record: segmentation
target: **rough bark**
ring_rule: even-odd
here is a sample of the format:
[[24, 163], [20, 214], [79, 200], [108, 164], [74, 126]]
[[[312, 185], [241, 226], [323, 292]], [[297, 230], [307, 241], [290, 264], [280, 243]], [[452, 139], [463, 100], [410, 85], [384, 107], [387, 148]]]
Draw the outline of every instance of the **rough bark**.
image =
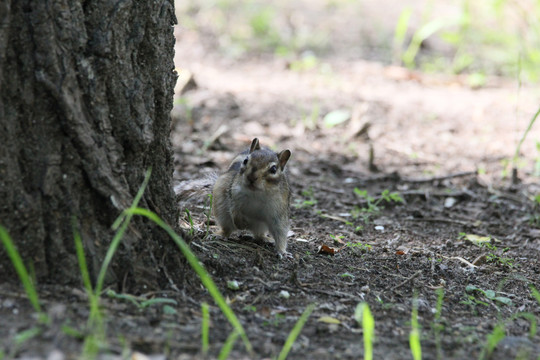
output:
[[[27, 264], [32, 264], [38, 280], [56, 283], [79, 283], [80, 275], [75, 255], [71, 217], [76, 216], [93, 275], [97, 272], [112, 237], [111, 225], [120, 212], [129, 205], [142, 182], [146, 168], [152, 167], [152, 177], [140, 206], [148, 207], [172, 225], [177, 216], [172, 189], [172, 156], [169, 143], [170, 119], [175, 78], [173, 59], [173, 25], [175, 21], [173, 1], [117, 0], [6, 0], [0, 4], [0, 224], [7, 228]], [[163, 233], [147, 222], [137, 219], [116, 256], [108, 280], [121, 284], [159, 286], [158, 275], [169, 240]], [[14, 273], [4, 251], [0, 248], [0, 273], [3, 279], [14, 279]]]

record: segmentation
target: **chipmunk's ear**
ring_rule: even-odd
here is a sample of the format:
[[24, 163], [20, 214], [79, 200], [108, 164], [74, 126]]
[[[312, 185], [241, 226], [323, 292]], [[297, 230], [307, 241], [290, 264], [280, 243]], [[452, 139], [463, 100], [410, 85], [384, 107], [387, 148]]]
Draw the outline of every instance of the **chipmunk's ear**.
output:
[[260, 150], [260, 146], [258, 138], [254, 138], [251, 144], [249, 153], [251, 153], [256, 150]]
[[291, 155], [291, 151], [289, 150], [284, 150], [279, 153], [278, 152], [278, 157], [280, 165], [281, 170], [283, 170], [289, 159]]

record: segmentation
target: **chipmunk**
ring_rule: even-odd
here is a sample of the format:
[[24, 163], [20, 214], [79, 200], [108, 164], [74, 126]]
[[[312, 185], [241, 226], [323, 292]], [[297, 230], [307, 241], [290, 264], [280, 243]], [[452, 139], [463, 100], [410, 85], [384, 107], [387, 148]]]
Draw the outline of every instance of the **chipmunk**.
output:
[[213, 213], [222, 231], [222, 235], [227, 237], [235, 230], [250, 230], [256, 239], [264, 239], [268, 231], [274, 239], [278, 256], [292, 256], [286, 251], [287, 245], [287, 235], [289, 228], [289, 207], [291, 193], [287, 173], [285, 167], [291, 155], [291, 150], [284, 150], [278, 153], [268, 149], [260, 147], [259, 141], [256, 137], [252, 142], [250, 148], [236, 156], [225, 173], [219, 176], [213, 187]]

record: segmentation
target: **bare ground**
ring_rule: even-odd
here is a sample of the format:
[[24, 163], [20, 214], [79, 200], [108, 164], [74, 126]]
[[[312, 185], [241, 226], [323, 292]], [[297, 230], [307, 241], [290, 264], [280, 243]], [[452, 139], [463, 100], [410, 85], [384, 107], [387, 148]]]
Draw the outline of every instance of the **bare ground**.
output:
[[[247, 61], [238, 66], [218, 65], [223, 61], [206, 57], [182, 63], [195, 73], [200, 88], [184, 95], [191, 107], [191, 119], [180, 117], [173, 140], [178, 152], [177, 177], [183, 179], [198, 178], [208, 171], [224, 169], [234, 154], [244, 148], [254, 136], [271, 147], [292, 149], [293, 157], [289, 166], [294, 190], [292, 235], [289, 241], [295, 260], [283, 263], [276, 259], [271, 245], [254, 243], [249, 237], [240, 236], [227, 240], [216, 237], [205, 238], [205, 204], [191, 208], [199, 234], [192, 242], [199, 256], [218, 281], [233, 304], [254, 343], [257, 359], [277, 355], [290, 329], [308, 304], [318, 304], [291, 353], [291, 358], [350, 359], [362, 356], [362, 332], [353, 316], [358, 303], [366, 301], [372, 308], [376, 324], [375, 357], [389, 359], [410, 358], [409, 340], [412, 305], [417, 298], [424, 358], [478, 358], [496, 324], [504, 323], [506, 336], [491, 357], [501, 359], [511, 357], [535, 358], [540, 354], [539, 335], [530, 336], [531, 324], [519, 313], [539, 314], [540, 304], [531, 296], [530, 285], [538, 284], [540, 231], [531, 219], [539, 213], [529, 198], [540, 190], [530, 167], [519, 172], [525, 182], [510, 186], [510, 180], [502, 178], [505, 161], [510, 155], [523, 128], [515, 122], [514, 86], [496, 78], [497, 84], [481, 90], [471, 90], [455, 78], [430, 76], [366, 61], [332, 62], [334, 73], [330, 80], [323, 75], [290, 72], [279, 62]], [[355, 207], [366, 207], [366, 201], [353, 194], [356, 187], [376, 198], [385, 190], [401, 194], [404, 203], [382, 203], [384, 208], [367, 219], [355, 216]], [[353, 117], [347, 123], [328, 129], [319, 118], [315, 125], [308, 119], [314, 107], [319, 107], [321, 116], [334, 109], [352, 109]], [[461, 233], [490, 237], [492, 246], [479, 246], [462, 237]], [[215, 323], [216, 332], [222, 334], [215, 353], [231, 329]], [[437, 289], [445, 292], [439, 319], [436, 314]], [[316, 253], [322, 244], [341, 250], [333, 255]], [[488, 290], [512, 301], [506, 305], [485, 295]], [[240, 291], [225, 288], [228, 279], [240, 282]], [[534, 164], [532, 147], [521, 154]], [[286, 300], [279, 296], [283, 289], [292, 295]], [[327, 317], [339, 320], [339, 324], [329, 324]]]

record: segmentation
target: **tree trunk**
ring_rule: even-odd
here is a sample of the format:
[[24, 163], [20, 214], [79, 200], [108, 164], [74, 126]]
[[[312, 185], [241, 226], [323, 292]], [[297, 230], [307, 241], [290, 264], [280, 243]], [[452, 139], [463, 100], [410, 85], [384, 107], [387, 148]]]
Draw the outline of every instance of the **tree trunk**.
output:
[[[43, 282], [70, 284], [81, 281], [75, 254], [71, 217], [76, 217], [92, 274], [96, 275], [113, 235], [111, 225], [122, 210], [129, 206], [142, 182], [147, 168], [152, 166], [152, 177], [140, 205], [155, 212], [171, 225], [176, 224], [177, 214], [172, 187], [173, 165], [169, 139], [170, 117], [175, 79], [173, 56], [175, 14], [172, 0], [5, 0], [0, 3], [0, 223], [6, 227], [27, 265], [33, 266], [36, 277]], [[157, 275], [164, 264], [164, 255], [171, 243], [164, 233], [139, 217], [127, 233], [107, 278], [108, 283], [156, 287], [161, 285]], [[0, 245], [0, 280], [15, 279], [13, 267]]]

